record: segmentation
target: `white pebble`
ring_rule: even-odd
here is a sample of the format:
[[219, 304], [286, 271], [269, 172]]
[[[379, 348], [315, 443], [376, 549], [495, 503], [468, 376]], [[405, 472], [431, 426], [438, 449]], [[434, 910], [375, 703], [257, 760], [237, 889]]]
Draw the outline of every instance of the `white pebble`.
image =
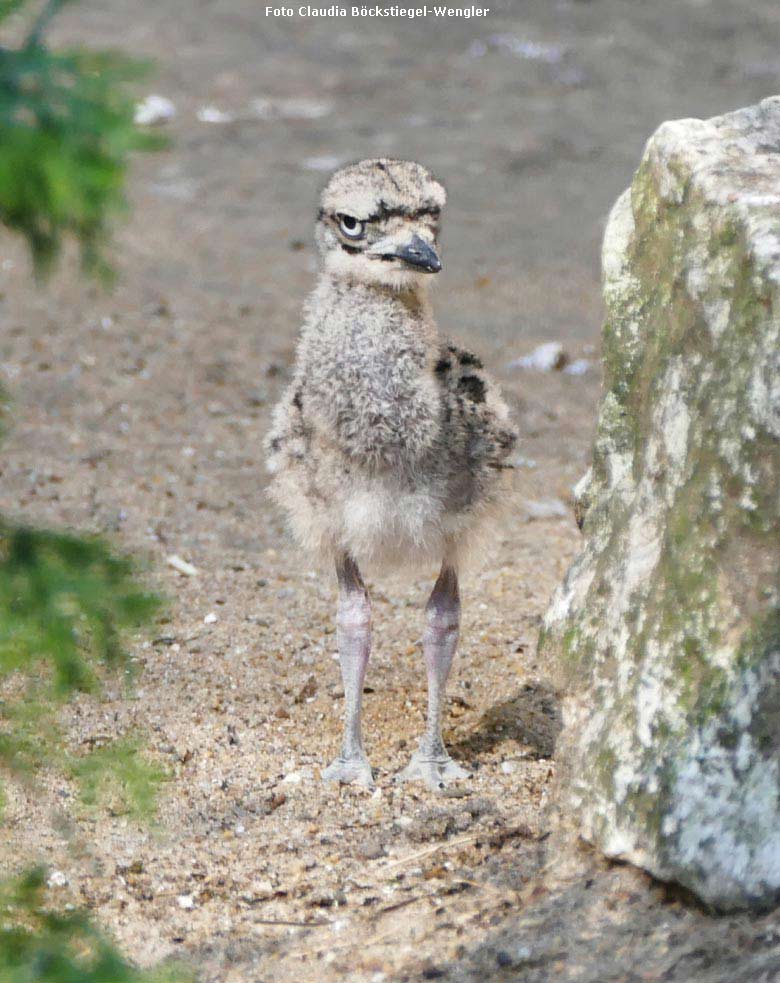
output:
[[135, 106], [134, 120], [137, 125], [148, 126], [159, 125], [167, 122], [174, 118], [176, 111], [174, 104], [170, 99], [156, 94], [151, 94]]
[[193, 565], [176, 554], [167, 556], [166, 561], [169, 566], [186, 576], [196, 576], [198, 573], [198, 569]]
[[525, 501], [525, 507], [529, 519], [542, 519], [566, 517], [568, 514], [567, 506], [560, 500], [556, 498], [550, 498], [537, 501]]
[[218, 621], [218, 617], [215, 612], [210, 612], [203, 619], [205, 624], [213, 624]]
[[340, 166], [343, 162], [342, 158], [331, 156], [318, 156], [304, 159], [302, 164], [305, 169], [321, 172], [329, 172], [334, 170]]
[[574, 361], [564, 367], [563, 372], [568, 375], [577, 376], [584, 375], [590, 370], [591, 362], [589, 359], [581, 358]]
[[213, 106], [203, 106], [198, 109], [197, 114], [197, 118], [199, 122], [211, 124], [222, 124], [229, 123], [234, 121], [234, 116]]
[[525, 370], [547, 372], [563, 368], [568, 359], [562, 345], [558, 342], [546, 342], [535, 349], [530, 354], [509, 362], [509, 368], [519, 368]]
[[190, 910], [195, 907], [195, 903], [194, 899], [192, 895], [180, 895], [177, 899], [177, 903], [179, 907], [186, 910]]

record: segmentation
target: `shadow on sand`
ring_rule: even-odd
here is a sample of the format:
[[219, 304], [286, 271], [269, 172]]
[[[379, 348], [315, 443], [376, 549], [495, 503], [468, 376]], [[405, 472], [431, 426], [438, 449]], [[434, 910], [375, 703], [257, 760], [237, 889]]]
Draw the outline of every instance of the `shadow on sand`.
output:
[[472, 731], [453, 740], [448, 746], [454, 757], [474, 761], [504, 742], [515, 741], [527, 756], [539, 759], [552, 757], [562, 722], [559, 699], [554, 690], [542, 683], [533, 685], [525, 685], [507, 698], [491, 706], [482, 716]]

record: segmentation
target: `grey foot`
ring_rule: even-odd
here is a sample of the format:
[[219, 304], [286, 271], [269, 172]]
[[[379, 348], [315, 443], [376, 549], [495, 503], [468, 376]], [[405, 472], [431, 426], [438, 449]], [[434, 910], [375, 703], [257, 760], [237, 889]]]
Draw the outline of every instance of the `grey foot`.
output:
[[346, 758], [339, 756], [322, 772], [323, 781], [345, 784], [355, 783], [367, 787], [373, 787], [373, 775], [371, 767], [365, 757]]
[[446, 754], [434, 756], [419, 750], [413, 755], [408, 766], [396, 776], [396, 780], [400, 782], [422, 780], [430, 790], [439, 790], [445, 787], [452, 781], [469, 777], [470, 773]]

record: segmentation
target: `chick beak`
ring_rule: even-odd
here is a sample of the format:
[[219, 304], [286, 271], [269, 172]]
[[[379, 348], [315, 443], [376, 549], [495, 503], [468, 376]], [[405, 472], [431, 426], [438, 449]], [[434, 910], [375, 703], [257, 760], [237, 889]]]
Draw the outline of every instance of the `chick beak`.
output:
[[399, 248], [395, 254], [397, 258], [401, 259], [410, 266], [427, 273], [438, 273], [443, 267], [436, 251], [419, 236], [415, 233], [409, 243]]

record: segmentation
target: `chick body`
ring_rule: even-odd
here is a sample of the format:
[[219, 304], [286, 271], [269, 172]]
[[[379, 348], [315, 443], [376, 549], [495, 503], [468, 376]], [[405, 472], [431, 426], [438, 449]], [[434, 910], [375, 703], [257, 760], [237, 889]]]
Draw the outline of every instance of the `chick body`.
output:
[[273, 496], [287, 514], [295, 538], [307, 550], [329, 564], [340, 552], [348, 552], [361, 567], [422, 563], [447, 557], [460, 558], [475, 542], [506, 496], [502, 464], [515, 441], [506, 406], [476, 356], [441, 339], [425, 293], [344, 281], [323, 275], [310, 300], [297, 355], [293, 380], [276, 411], [268, 446]]

